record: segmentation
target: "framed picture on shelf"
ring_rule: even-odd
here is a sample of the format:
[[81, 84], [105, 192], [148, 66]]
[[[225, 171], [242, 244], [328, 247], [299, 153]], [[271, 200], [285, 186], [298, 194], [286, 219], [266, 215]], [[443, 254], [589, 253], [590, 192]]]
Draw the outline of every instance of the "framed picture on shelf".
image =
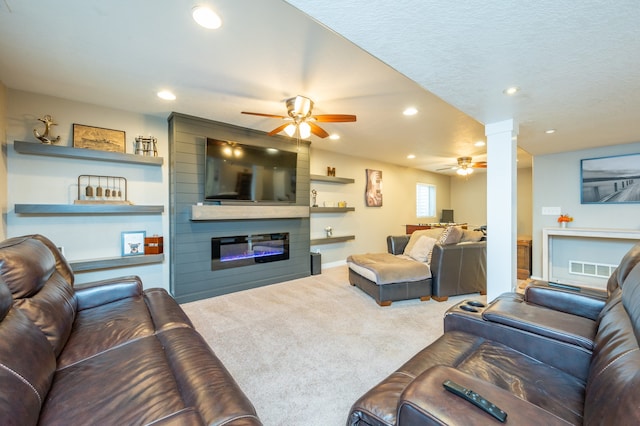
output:
[[146, 231], [127, 231], [122, 233], [121, 244], [121, 248], [122, 256], [144, 255], [144, 242], [146, 235]]
[[126, 136], [124, 131], [89, 126], [73, 123], [73, 147], [113, 152], [125, 153]]
[[581, 160], [581, 204], [593, 204], [640, 203], [640, 153], [587, 159]]

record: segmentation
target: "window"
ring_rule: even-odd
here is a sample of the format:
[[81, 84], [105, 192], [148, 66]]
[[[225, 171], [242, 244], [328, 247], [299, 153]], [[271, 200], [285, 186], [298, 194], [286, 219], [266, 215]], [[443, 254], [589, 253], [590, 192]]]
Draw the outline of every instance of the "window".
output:
[[423, 217], [434, 217], [437, 215], [435, 214], [436, 186], [422, 183], [416, 183], [416, 215], [418, 218]]

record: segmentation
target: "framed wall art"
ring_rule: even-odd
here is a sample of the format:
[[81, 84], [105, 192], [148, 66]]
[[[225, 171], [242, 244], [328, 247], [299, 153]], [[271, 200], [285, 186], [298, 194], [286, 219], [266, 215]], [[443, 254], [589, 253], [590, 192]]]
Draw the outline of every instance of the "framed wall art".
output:
[[125, 131], [109, 129], [78, 124], [73, 124], [73, 147], [78, 148], [84, 148], [104, 151], [125, 153], [125, 143], [126, 145]]
[[366, 183], [365, 198], [366, 206], [371, 207], [381, 207], [383, 199], [382, 198], [382, 171], [370, 169], [366, 169]]
[[581, 204], [595, 204], [640, 203], [640, 154], [629, 154], [616, 156], [585, 159], [581, 160]]
[[122, 233], [121, 246], [122, 256], [144, 255], [144, 242], [146, 235], [146, 231], [127, 231]]

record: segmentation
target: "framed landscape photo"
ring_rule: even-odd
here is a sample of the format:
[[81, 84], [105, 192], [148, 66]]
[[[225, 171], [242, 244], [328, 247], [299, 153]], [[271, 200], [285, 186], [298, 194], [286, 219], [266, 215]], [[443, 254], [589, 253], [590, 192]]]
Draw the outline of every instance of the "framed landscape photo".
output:
[[121, 244], [122, 250], [122, 256], [144, 255], [144, 240], [146, 236], [146, 231], [128, 231], [126, 232], [122, 232], [122, 240]]
[[125, 131], [109, 129], [78, 124], [73, 123], [73, 147], [78, 148], [84, 148], [104, 151], [124, 153], [126, 144]]
[[605, 204], [626, 203], [640, 203], [640, 153], [615, 156], [586, 159], [581, 160], [581, 204]]

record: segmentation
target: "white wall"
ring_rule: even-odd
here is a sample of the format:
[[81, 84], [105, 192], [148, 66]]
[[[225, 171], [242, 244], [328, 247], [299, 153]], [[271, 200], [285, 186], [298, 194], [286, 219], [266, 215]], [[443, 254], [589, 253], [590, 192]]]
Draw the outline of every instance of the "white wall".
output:
[[[168, 212], [168, 125], [164, 119], [31, 93], [7, 89], [7, 138], [8, 196], [7, 237], [36, 233], [43, 234], [64, 249], [67, 260], [78, 260], [120, 256], [121, 231], [146, 231], [147, 235], [165, 235], [165, 257], [169, 251]], [[60, 145], [72, 146], [72, 124], [75, 123], [126, 131], [126, 153], [132, 153], [134, 140], [137, 135], [154, 136], [158, 139], [159, 156], [164, 157], [164, 166], [159, 167], [18, 154], [13, 149], [13, 140], [41, 143], [32, 135], [35, 127], [41, 132], [44, 126], [36, 119], [50, 113], [57, 125], [52, 128], [53, 135], [61, 135]], [[165, 212], [161, 215], [105, 215], [89, 216], [73, 215], [45, 216], [15, 215], [14, 208], [15, 203], [34, 204], [72, 204], [77, 197], [77, 177], [84, 174], [126, 177], [128, 184], [128, 199], [138, 205], [165, 205]], [[164, 264], [159, 264], [78, 274], [76, 278], [78, 283], [128, 274], [140, 274], [146, 287], [158, 287], [169, 288], [169, 260], [166, 256]]]
[[[327, 175], [327, 166], [335, 167], [337, 177], [355, 178], [355, 183], [342, 185], [333, 183], [311, 182], [311, 188], [318, 191], [317, 201], [320, 207], [324, 201], [346, 201], [348, 206], [356, 207], [354, 212], [340, 213], [315, 213], [310, 216], [311, 239], [325, 237], [325, 226], [332, 226], [334, 236], [345, 235], [355, 235], [357, 239], [342, 243], [311, 246], [312, 251], [319, 250], [322, 254], [322, 263], [326, 266], [333, 266], [343, 263], [348, 255], [357, 253], [376, 252], [386, 252], [386, 236], [391, 235], [400, 235], [405, 233], [405, 225], [410, 224], [439, 221], [439, 218], [416, 218], [415, 187], [418, 182], [436, 185], [436, 209], [438, 216], [443, 208], [450, 209], [450, 180], [448, 176], [441, 175], [350, 156], [340, 155], [317, 148], [324, 142], [312, 142], [310, 156], [310, 174]], [[365, 203], [366, 169], [382, 170], [382, 179], [383, 203], [382, 207], [367, 207]]]
[[0, 223], [0, 242], [6, 238], [6, 223], [7, 201], [7, 176], [6, 153], [6, 95], [6, 88], [0, 80], [0, 210], [1, 214]]
[[[570, 214], [575, 220], [568, 226], [582, 228], [597, 228], [640, 230], [640, 204], [581, 204], [580, 160], [583, 159], [636, 153], [640, 153], [640, 143], [628, 144], [535, 157], [533, 171], [533, 186], [535, 190], [533, 198], [533, 275], [538, 277], [542, 276], [542, 228], [558, 226], [557, 216], [541, 215], [542, 207], [560, 207], [563, 213]], [[610, 253], [606, 250], [602, 250], [597, 261], [618, 263], [620, 258], [618, 253]], [[581, 250], [580, 242], [575, 242], [570, 246], [563, 249], [577, 253]]]
[[[455, 220], [459, 222], [465, 222], [474, 227], [487, 224], [487, 203], [486, 199], [487, 181], [485, 172], [478, 170], [467, 178], [456, 176], [451, 177], [451, 205], [454, 210]], [[516, 170], [518, 175], [517, 190], [517, 232], [519, 237], [530, 237], [532, 232], [532, 168], [520, 168]]]

